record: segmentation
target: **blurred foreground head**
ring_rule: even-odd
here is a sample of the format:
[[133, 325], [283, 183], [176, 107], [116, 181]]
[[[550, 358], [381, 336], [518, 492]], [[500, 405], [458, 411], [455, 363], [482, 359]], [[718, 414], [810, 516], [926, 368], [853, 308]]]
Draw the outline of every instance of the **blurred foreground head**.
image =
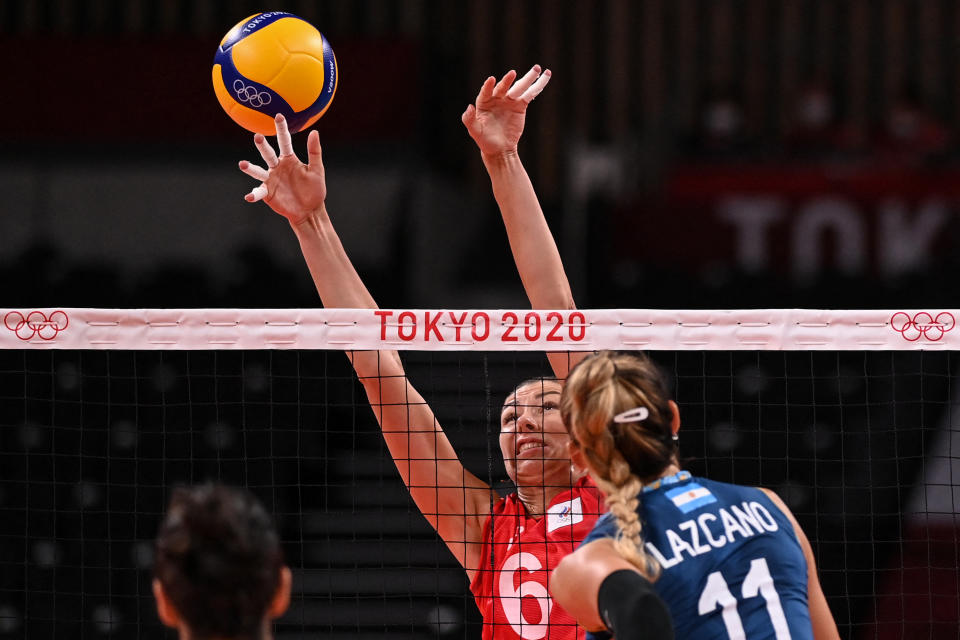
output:
[[159, 615], [163, 623], [179, 630], [181, 638], [188, 637], [192, 640], [264, 640], [271, 637], [270, 621], [284, 613], [289, 603], [290, 589], [290, 570], [285, 566], [278, 533], [271, 518], [254, 496], [245, 490], [214, 484], [206, 484], [201, 486], [175, 489], [156, 540], [155, 580], [153, 584]]

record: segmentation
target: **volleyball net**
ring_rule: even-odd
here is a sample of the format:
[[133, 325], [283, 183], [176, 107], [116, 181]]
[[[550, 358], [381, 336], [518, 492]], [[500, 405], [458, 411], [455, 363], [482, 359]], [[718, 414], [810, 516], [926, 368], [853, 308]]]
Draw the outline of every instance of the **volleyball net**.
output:
[[771, 487], [789, 504], [812, 542], [827, 599], [845, 639], [954, 638], [960, 625], [960, 491], [960, 385], [954, 384], [960, 341], [956, 310], [859, 311], [775, 310], [715, 311], [611, 310], [208, 310], [6, 309], [0, 342], [0, 638], [168, 638], [157, 619], [150, 585], [154, 537], [173, 487], [212, 480], [249, 487], [277, 520], [294, 583], [293, 606], [275, 627], [277, 638], [480, 638], [480, 620], [463, 572], [407, 495], [344, 350], [399, 350], [412, 383], [429, 403], [467, 469], [505, 492], [511, 490], [497, 445], [501, 402], [520, 380], [549, 374], [545, 351], [644, 350], [666, 370], [682, 415], [681, 451], [686, 469], [717, 480]]

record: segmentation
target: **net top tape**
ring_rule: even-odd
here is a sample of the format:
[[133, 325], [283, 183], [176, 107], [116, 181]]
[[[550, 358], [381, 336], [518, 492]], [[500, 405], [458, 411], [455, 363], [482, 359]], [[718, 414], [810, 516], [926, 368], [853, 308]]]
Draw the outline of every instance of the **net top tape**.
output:
[[605, 349], [655, 350], [960, 350], [960, 329], [954, 330], [960, 310], [812, 310], [808, 309], [702, 310], [591, 309], [578, 310], [270, 309], [138, 309], [46, 308], [42, 309], [0, 309], [5, 324], [0, 330], [0, 349], [131, 350], [261, 350], [265, 349], [501, 351], [591, 351]]

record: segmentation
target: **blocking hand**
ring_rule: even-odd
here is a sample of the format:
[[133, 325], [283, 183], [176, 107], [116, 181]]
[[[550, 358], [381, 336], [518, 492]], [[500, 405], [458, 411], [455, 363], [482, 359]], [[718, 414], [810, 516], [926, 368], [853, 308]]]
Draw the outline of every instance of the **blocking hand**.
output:
[[534, 65], [524, 76], [518, 79], [516, 71], [508, 71], [498, 83], [494, 77], [488, 77], [482, 86], [474, 104], [468, 106], [462, 116], [462, 121], [483, 155], [492, 155], [515, 152], [524, 128], [526, 110], [528, 106], [545, 87], [550, 79], [551, 73], [549, 69], [541, 71], [540, 65]]
[[267, 168], [256, 165], [244, 160], [239, 163], [240, 170], [262, 183], [244, 197], [249, 202], [264, 201], [276, 212], [289, 220], [291, 224], [297, 224], [307, 218], [310, 214], [323, 206], [326, 195], [325, 173], [319, 136], [316, 130], [310, 131], [307, 140], [307, 164], [302, 163], [294, 152], [290, 133], [285, 118], [279, 113], [275, 119], [279, 157], [263, 135], [255, 133], [254, 142]]

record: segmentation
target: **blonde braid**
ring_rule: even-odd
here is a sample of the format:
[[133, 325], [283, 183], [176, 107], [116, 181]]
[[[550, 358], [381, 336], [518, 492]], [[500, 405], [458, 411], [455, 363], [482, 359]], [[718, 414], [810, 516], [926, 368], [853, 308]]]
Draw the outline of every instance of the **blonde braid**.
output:
[[[658, 577], [660, 572], [659, 564], [646, 552], [642, 534], [642, 524], [637, 511], [640, 502], [639, 497], [643, 484], [641, 480], [631, 472], [629, 466], [617, 449], [613, 445], [613, 439], [610, 437], [604, 452], [596, 450], [596, 455], [591, 456], [591, 463], [595, 465], [597, 484], [606, 496], [606, 504], [612, 515], [616, 518], [619, 532], [615, 542], [618, 552], [629, 562], [637, 567], [651, 582]], [[601, 461], [606, 453], [605, 459]]]
[[[637, 512], [643, 481], [633, 470], [631, 461], [643, 467], [651, 462], [660, 464], [666, 452], [661, 441], [662, 419], [670, 413], [663, 407], [667, 401], [660, 389], [650, 388], [646, 382], [653, 364], [633, 356], [601, 352], [584, 360], [571, 374], [565, 387], [561, 410], [565, 423], [586, 457], [597, 485], [607, 495], [606, 504], [618, 523], [619, 533], [615, 544], [619, 553], [651, 580], [656, 580], [661, 570], [659, 563], [647, 553], [643, 539], [642, 522]], [[647, 406], [652, 416], [643, 424], [613, 425], [613, 415], [638, 406]], [[623, 447], [642, 460], [628, 460], [622, 452]], [[611, 425], [623, 429], [618, 442]]]

